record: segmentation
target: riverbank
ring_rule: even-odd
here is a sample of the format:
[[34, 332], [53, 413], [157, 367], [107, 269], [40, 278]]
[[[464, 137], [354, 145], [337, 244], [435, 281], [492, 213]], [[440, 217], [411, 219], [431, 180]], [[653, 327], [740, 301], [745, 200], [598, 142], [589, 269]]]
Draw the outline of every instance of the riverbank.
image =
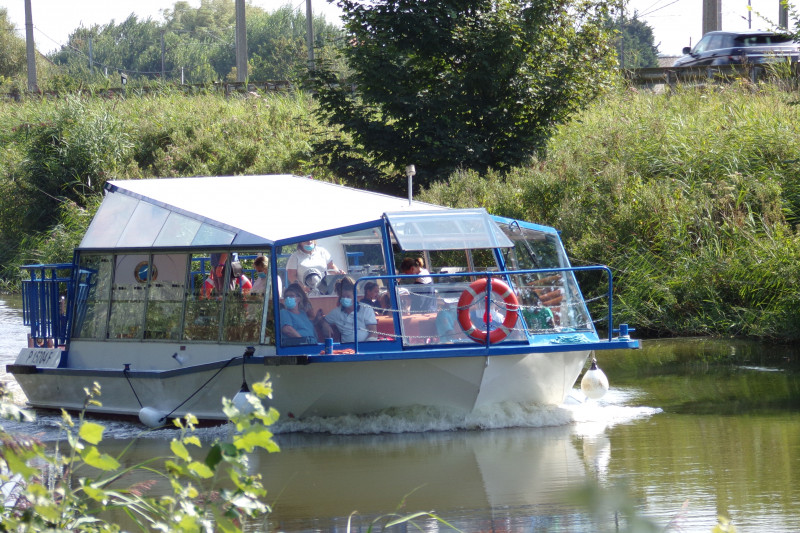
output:
[[[563, 128], [551, 142], [546, 159], [500, 173], [457, 173], [418, 196], [422, 200], [460, 207], [485, 207], [493, 213], [544, 223], [559, 228], [574, 264], [609, 264], [615, 274], [615, 320], [634, 324], [640, 336], [744, 336], [786, 342], [800, 338], [800, 239], [795, 228], [800, 224], [800, 174], [796, 156], [800, 149], [797, 95], [770, 85], [737, 84], [713, 89], [683, 88], [662, 95], [619, 88]], [[2, 276], [9, 290], [14, 288], [19, 263], [68, 261], [90, 218], [105, 180], [172, 176], [289, 173], [349, 181], [353, 184], [404, 195], [405, 177], [359, 159], [366, 167], [358, 169], [341, 153], [324, 153], [325, 140], [347, 141], [312, 115], [314, 102], [302, 92], [231, 99], [212, 94], [186, 95], [168, 92], [111, 100], [83, 98], [0, 103], [0, 229]], [[600, 296], [605, 280], [588, 277], [580, 280], [587, 296]], [[257, 209], [257, 195], [243, 190], [243, 201]]]

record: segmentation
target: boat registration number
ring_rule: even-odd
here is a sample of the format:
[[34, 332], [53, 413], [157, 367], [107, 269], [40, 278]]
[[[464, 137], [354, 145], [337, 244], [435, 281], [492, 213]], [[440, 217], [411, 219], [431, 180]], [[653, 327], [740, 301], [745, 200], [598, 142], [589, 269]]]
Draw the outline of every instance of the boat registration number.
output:
[[39, 368], [57, 368], [61, 360], [62, 350], [53, 348], [22, 348], [14, 364], [33, 365]]

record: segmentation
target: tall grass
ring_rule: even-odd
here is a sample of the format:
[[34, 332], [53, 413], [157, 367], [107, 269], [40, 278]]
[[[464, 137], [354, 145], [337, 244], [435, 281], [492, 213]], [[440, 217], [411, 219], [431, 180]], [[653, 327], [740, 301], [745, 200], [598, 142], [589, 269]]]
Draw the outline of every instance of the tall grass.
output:
[[[328, 135], [309, 110], [314, 106], [310, 96], [297, 92], [225, 97], [217, 93], [202, 92], [189, 96], [166, 87], [158, 93], [138, 94], [131, 90], [126, 98], [102, 98], [89, 95], [17, 102], [0, 102], [0, 262], [3, 266], [2, 278], [13, 278], [19, 263], [42, 260], [43, 251], [52, 252], [49, 262], [71, 260], [71, 251], [54, 246], [52, 235], [67, 226], [80, 235], [81, 208], [91, 214], [105, 182], [114, 179], [133, 179], [153, 177], [281, 173], [331, 175], [323, 168], [315, 166], [312, 144]], [[258, 209], [257, 197], [270, 191], [243, 191], [243, 203]]]
[[800, 124], [795, 94], [742, 84], [708, 90], [685, 88], [663, 95], [623, 89], [607, 97], [560, 131], [549, 147], [548, 159], [484, 180], [469, 172], [456, 173], [447, 183], [432, 187], [424, 199], [452, 205], [481, 205], [496, 213], [535, 221], [558, 227], [575, 262], [606, 263], [615, 270], [616, 308], [622, 320], [636, 325], [646, 335], [739, 335], [788, 340], [800, 337], [800, 242], [796, 229], [800, 216]]
[[[712, 88], [681, 88], [660, 95], [621, 87], [560, 129], [548, 148], [547, 158], [499, 173], [458, 172], [422, 193], [422, 199], [451, 206], [482, 206], [495, 213], [552, 225], [560, 230], [575, 264], [604, 263], [615, 269], [616, 308], [621, 318], [649, 335], [742, 335], [784, 340], [800, 338], [800, 240], [800, 114], [798, 94], [775, 85], [742, 83]], [[0, 261], [5, 279], [12, 278], [20, 262], [69, 260], [69, 245], [79, 236], [94, 208], [91, 199], [69, 194], [77, 183], [90, 183], [94, 195], [106, 180], [172, 176], [291, 173], [337, 180], [347, 177], [360, 186], [385, 189], [387, 172], [362, 159], [322, 153], [314, 147], [347, 143], [333, 128], [315, 121], [312, 98], [300, 92], [226, 98], [214, 93], [185, 94], [165, 88], [159, 93], [110, 99], [88, 98], [0, 103]], [[41, 232], [34, 232], [18, 218], [22, 208], [42, 200], [56, 218]], [[63, 169], [62, 178], [43, 191], [32, 169]], [[258, 209], [257, 196], [270, 191], [246, 191], [242, 199]], [[596, 281], [587, 279], [586, 292], [602, 293]]]

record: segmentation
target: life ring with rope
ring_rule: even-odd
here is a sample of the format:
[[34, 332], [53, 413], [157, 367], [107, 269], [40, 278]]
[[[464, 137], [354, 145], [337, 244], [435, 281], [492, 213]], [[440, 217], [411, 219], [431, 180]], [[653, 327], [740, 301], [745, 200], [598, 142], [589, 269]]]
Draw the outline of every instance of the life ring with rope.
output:
[[[489, 321], [488, 317], [484, 316], [484, 323], [482, 328], [476, 327], [471, 318], [469, 309], [479, 294], [486, 292], [488, 282], [487, 278], [482, 278], [470, 284], [462, 293], [459, 299], [457, 317], [459, 325], [467, 336], [478, 343], [485, 343], [487, 338], [486, 325]], [[491, 283], [491, 291], [499, 296], [505, 302], [505, 314], [502, 324], [489, 332], [488, 337], [489, 343], [495, 343], [499, 342], [508, 336], [518, 319], [519, 304], [516, 296], [509, 286], [503, 281], [495, 279]]]

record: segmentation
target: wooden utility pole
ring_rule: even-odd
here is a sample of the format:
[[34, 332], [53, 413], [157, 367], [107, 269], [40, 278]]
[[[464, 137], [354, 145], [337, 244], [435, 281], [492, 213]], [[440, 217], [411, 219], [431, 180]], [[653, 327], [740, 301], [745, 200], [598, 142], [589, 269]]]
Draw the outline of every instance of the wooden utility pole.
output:
[[236, 22], [236, 36], [235, 41], [236, 47], [236, 58], [237, 82], [245, 82], [247, 78], [247, 44], [246, 31], [245, 8], [245, 0], [236, 0], [235, 4]]
[[703, 0], [703, 15], [702, 32], [704, 36], [707, 32], [720, 30], [722, 29], [721, 18], [721, 0]]
[[313, 30], [312, 7], [311, 0], [306, 0], [306, 25], [307, 27], [306, 38], [308, 53], [308, 67], [311, 71], [314, 67], [314, 58], [313, 41], [314, 39]]
[[26, 37], [27, 71], [28, 92], [38, 92], [37, 76], [35, 58], [35, 50], [33, 32], [31, 0], [25, 0], [25, 15]]
[[788, 4], [783, 1], [784, 0], [779, 0], [779, 5], [778, 24], [779, 28], [786, 30], [788, 29], [788, 19], [789, 11]]
[[160, 33], [161, 57], [161, 77], [162, 83], [165, 79], [165, 73], [166, 75], [165, 68], [165, 30], [162, 29]]

